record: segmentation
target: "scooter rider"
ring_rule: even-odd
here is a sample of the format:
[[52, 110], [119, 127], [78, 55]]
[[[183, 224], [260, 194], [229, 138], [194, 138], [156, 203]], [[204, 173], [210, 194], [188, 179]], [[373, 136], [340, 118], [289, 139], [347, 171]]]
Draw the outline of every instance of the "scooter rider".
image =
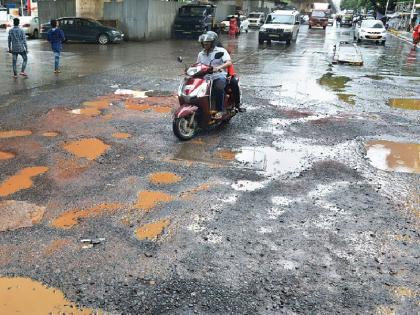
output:
[[[213, 67], [213, 74], [207, 76], [207, 78], [213, 80], [213, 87], [212, 91], [218, 112], [214, 117], [216, 119], [221, 119], [223, 115], [224, 105], [224, 98], [225, 88], [227, 83], [226, 74], [227, 76], [226, 69], [232, 65], [231, 58], [228, 52], [224, 48], [215, 46], [218, 40], [218, 36], [213, 32], [208, 32], [199, 36], [199, 41], [204, 49], [198, 54], [197, 63], [205, 64]], [[223, 52], [225, 54], [219, 59], [215, 59], [215, 55], [219, 52]]]

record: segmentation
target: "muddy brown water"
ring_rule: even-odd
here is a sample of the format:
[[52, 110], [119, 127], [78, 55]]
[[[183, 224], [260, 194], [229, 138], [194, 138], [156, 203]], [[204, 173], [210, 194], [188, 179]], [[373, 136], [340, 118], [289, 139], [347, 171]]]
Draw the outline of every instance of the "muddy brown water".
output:
[[179, 176], [173, 173], [167, 172], [157, 172], [159, 173], [154, 173], [149, 175], [149, 179], [152, 183], [161, 185], [164, 184], [171, 184], [176, 183], [182, 180], [183, 179]]
[[135, 203], [135, 208], [141, 209], [142, 210], [149, 211], [160, 204], [168, 203], [176, 199], [172, 196], [163, 192], [155, 191], [143, 191], [138, 194], [138, 199], [136, 205]]
[[376, 140], [374, 141], [370, 141], [366, 144], [367, 156], [373, 166], [382, 170], [389, 171], [413, 173], [420, 173], [420, 144], [412, 143], [404, 143], [382, 140]]
[[120, 133], [116, 133], [112, 134], [112, 137], [118, 139], [127, 139], [131, 137], [131, 134], [127, 133], [126, 133], [118, 132]]
[[26, 130], [11, 130], [9, 131], [0, 131], [0, 139], [17, 137], [21, 137], [28, 136], [32, 134], [32, 131]]
[[14, 153], [8, 152], [0, 151], [0, 160], [8, 160], [14, 158], [16, 155]]
[[48, 171], [48, 167], [39, 166], [37, 167], [31, 167], [25, 168], [17, 173], [17, 174], [7, 179], [2, 183], [0, 185], [0, 196], [3, 197], [8, 196], [21, 190], [27, 189], [33, 186], [33, 182], [31, 178], [45, 173]]
[[420, 99], [411, 99], [397, 98], [393, 98], [395, 99], [390, 99], [389, 102], [388, 102], [391, 107], [403, 109], [412, 110], [420, 110]]
[[91, 138], [89, 139], [84, 139], [73, 141], [69, 143], [64, 145], [63, 148], [67, 151], [79, 157], [88, 159], [89, 160], [95, 160], [107, 151], [111, 147], [100, 140], [95, 138]]
[[345, 76], [335, 76], [333, 73], [329, 72], [325, 74], [318, 80], [319, 85], [326, 86], [334, 91], [340, 91], [344, 89], [345, 88], [347, 83], [351, 81], [351, 79]]
[[81, 315], [104, 314], [100, 311], [96, 311], [92, 309], [84, 308], [80, 308], [74, 303], [66, 299], [63, 293], [59, 290], [54, 288], [50, 288], [38, 282], [28, 278], [18, 277], [14, 278], [4, 277], [0, 279], [0, 314], [9, 315], [17, 314], [28, 315], [66, 314]]
[[162, 220], [159, 220], [159, 221], [146, 224], [140, 227], [136, 230], [136, 237], [140, 240], [146, 240], [144, 239], [152, 240], [157, 239], [164, 231], [170, 223], [170, 220], [166, 219]]

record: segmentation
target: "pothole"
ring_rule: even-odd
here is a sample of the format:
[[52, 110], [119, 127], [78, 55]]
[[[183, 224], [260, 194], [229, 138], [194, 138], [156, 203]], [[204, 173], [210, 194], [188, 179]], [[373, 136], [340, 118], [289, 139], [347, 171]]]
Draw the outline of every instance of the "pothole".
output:
[[111, 147], [100, 140], [95, 138], [91, 138], [89, 139], [84, 139], [71, 142], [63, 146], [65, 150], [79, 157], [88, 159], [89, 160], [95, 160], [107, 151]]
[[116, 139], [127, 139], [131, 137], [132, 136], [128, 133], [124, 133], [120, 132], [121, 133], [116, 133], [112, 134], [112, 137]]
[[162, 235], [165, 229], [170, 224], [170, 220], [166, 219], [144, 225], [140, 227], [136, 230], [136, 237], [140, 240], [153, 240], [157, 239], [160, 235]]
[[143, 191], [138, 194], [138, 199], [136, 205], [135, 203], [135, 208], [137, 208], [143, 210], [148, 211], [157, 206], [161, 204], [168, 203], [174, 200], [174, 197], [168, 194], [162, 192], [156, 191]]
[[391, 107], [403, 109], [412, 110], [420, 110], [420, 99], [414, 99], [396, 98], [392, 98], [394, 99], [390, 99], [388, 103]]
[[351, 105], [355, 105], [355, 101], [354, 99], [355, 95], [354, 94], [338, 93], [337, 94], [338, 99], [346, 103]]
[[329, 72], [325, 74], [318, 80], [319, 85], [326, 86], [334, 91], [341, 91], [345, 88], [347, 83], [351, 81], [351, 79], [345, 76], [335, 76], [333, 73]]
[[14, 153], [8, 152], [0, 151], [0, 160], [8, 160], [14, 158], [16, 155]]
[[181, 177], [173, 173], [167, 172], [157, 172], [159, 173], [154, 173], [149, 175], [149, 180], [154, 184], [162, 185], [163, 184], [171, 184], [176, 183], [181, 181], [182, 179]]
[[412, 143], [404, 143], [382, 140], [376, 140], [374, 141], [369, 141], [366, 145], [367, 156], [374, 167], [385, 171], [389, 171], [411, 173], [420, 173], [420, 144]]
[[46, 173], [48, 171], [48, 167], [29, 167], [20, 171], [15, 175], [5, 180], [0, 186], [0, 197], [8, 196], [22, 190], [27, 189], [33, 186], [32, 176], [33, 177]]
[[0, 139], [17, 137], [21, 137], [28, 136], [32, 134], [32, 131], [26, 130], [11, 130], [9, 131], [0, 131]]

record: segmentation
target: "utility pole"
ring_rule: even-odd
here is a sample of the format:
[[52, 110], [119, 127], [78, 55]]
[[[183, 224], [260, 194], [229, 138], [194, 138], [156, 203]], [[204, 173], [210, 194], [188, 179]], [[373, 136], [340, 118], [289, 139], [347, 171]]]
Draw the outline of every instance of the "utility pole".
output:
[[387, 0], [385, 11], [385, 19], [386, 21], [387, 12], [389, 4], [389, 0]]
[[410, 27], [411, 29], [411, 25], [414, 15], [415, 8], [416, 4], [416, 0], [413, 0], [412, 8], [410, 16]]

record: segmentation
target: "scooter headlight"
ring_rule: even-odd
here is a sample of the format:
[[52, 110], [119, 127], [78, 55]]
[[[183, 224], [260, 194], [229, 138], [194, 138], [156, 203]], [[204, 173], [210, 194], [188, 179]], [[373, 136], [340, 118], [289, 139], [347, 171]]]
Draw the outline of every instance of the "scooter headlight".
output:
[[192, 67], [188, 69], [186, 73], [188, 76], [192, 76], [199, 72], [199, 71], [198, 67]]

